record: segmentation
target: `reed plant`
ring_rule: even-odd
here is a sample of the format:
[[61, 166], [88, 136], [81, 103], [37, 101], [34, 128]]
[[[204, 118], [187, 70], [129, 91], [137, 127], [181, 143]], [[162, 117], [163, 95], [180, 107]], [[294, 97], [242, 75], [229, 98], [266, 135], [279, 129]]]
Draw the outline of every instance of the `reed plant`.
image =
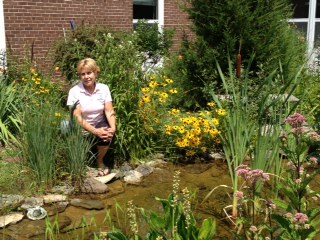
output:
[[57, 171], [56, 173], [57, 150], [59, 127], [61, 119], [61, 113], [59, 113], [56, 106], [43, 103], [38, 103], [34, 105], [26, 107], [23, 118], [23, 126], [21, 144], [21, 152], [24, 162], [33, 172], [36, 180], [39, 186], [46, 187], [53, 183], [56, 179]]
[[72, 129], [64, 135], [62, 137], [63, 141], [61, 141], [62, 155], [64, 161], [65, 171], [71, 175], [71, 179], [76, 182], [80, 183], [85, 176], [87, 171], [87, 166], [91, 165], [95, 156], [91, 153], [91, 149], [93, 146], [93, 138], [85, 137], [82, 128], [74, 121], [72, 125]]
[[[277, 170], [279, 170], [279, 163], [275, 163], [280, 160], [277, 155], [279, 148], [277, 145], [279, 130], [281, 123], [282, 115], [287, 114], [286, 108], [289, 98], [298, 85], [300, 70], [294, 78], [288, 79], [284, 83], [282, 73], [280, 68], [270, 73], [265, 79], [261, 79], [260, 85], [256, 88], [250, 87], [250, 67], [254, 57], [253, 55], [250, 61], [241, 78], [242, 79], [236, 79], [230, 59], [229, 61], [229, 74], [226, 76], [218, 65], [218, 71], [222, 80], [225, 95], [222, 96], [212, 93], [212, 97], [217, 104], [219, 108], [226, 108], [227, 114], [224, 119], [223, 117], [221, 135], [223, 149], [225, 153], [229, 171], [233, 187], [232, 219], [236, 220], [238, 215], [238, 198], [235, 196], [238, 190], [239, 180], [236, 171], [245, 161], [251, 159], [250, 163], [252, 168], [256, 169], [260, 168], [264, 171], [270, 169], [273, 165], [278, 166]], [[282, 109], [274, 119], [269, 113], [275, 105], [278, 109]], [[266, 133], [266, 128], [270, 122], [273, 126]], [[270, 142], [267, 146], [262, 144]]]

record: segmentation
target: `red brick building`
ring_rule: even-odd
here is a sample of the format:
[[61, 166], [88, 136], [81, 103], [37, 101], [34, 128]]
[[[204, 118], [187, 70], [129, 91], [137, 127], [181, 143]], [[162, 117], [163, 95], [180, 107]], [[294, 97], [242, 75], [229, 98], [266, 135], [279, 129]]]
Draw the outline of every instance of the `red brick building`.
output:
[[146, 18], [151, 23], [156, 22], [162, 27], [169, 29], [176, 28], [175, 45], [176, 49], [184, 31], [190, 32], [190, 22], [186, 13], [182, 11], [176, 0], [0, 0], [0, 48], [4, 48], [12, 50], [17, 56], [24, 56], [25, 52], [33, 47], [34, 57], [38, 63], [46, 61], [48, 50], [56, 39], [62, 37], [65, 31], [70, 30], [70, 21], [73, 20], [77, 26], [83, 22], [93, 24], [102, 24], [110, 27], [115, 30], [127, 31], [131, 31], [137, 19]]

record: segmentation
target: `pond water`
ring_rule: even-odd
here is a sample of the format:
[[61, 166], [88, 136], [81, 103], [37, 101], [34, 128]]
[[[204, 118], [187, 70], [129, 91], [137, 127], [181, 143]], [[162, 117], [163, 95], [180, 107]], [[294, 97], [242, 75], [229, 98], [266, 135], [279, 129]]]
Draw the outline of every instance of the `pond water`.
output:
[[[128, 220], [123, 212], [117, 208], [117, 205], [124, 209], [128, 201], [132, 200], [135, 206], [144, 208], [148, 210], [162, 211], [161, 203], [154, 199], [157, 197], [166, 199], [172, 191], [173, 176], [178, 169], [180, 172], [180, 189], [187, 187], [191, 192], [195, 193], [194, 210], [194, 214], [200, 224], [204, 218], [216, 217], [218, 228], [219, 238], [214, 239], [230, 239], [230, 234], [227, 228], [228, 227], [224, 219], [224, 215], [222, 211], [223, 207], [227, 206], [232, 201], [227, 198], [226, 191], [222, 189], [215, 191], [215, 196], [211, 198], [202, 205], [201, 200], [215, 187], [222, 184], [231, 184], [227, 169], [226, 162], [217, 159], [215, 162], [202, 162], [190, 164], [173, 164], [169, 163], [163, 168], [156, 169], [152, 174], [147, 177], [138, 185], [125, 185], [119, 179], [109, 184], [111, 189], [121, 184], [124, 190], [122, 194], [110, 195], [89, 195], [79, 196], [82, 198], [91, 198], [103, 200], [108, 207], [110, 212], [112, 222], [117, 226], [125, 226]], [[69, 206], [63, 214], [72, 219], [80, 221], [82, 217], [86, 217], [88, 223], [92, 217], [95, 219], [95, 227], [87, 229], [90, 232], [105, 232], [111, 229], [109, 225], [105, 220], [107, 215], [107, 210], [97, 211], [90, 211]], [[88, 233], [84, 233], [83, 228], [76, 231], [71, 231], [67, 234], [60, 234], [65, 239], [76, 239], [75, 234], [80, 240], [82, 236], [86, 239], [94, 239]], [[139, 226], [140, 230], [145, 229], [143, 221], [139, 221]]]
[[[203, 219], [212, 217], [216, 219], [217, 225], [217, 236], [213, 239], [233, 239], [231, 232], [232, 226], [226, 218], [223, 208], [231, 204], [231, 200], [228, 194], [232, 191], [225, 188], [217, 188], [209, 199], [202, 203], [205, 196], [214, 188], [221, 185], [226, 185], [231, 186], [231, 183], [227, 167], [227, 163], [223, 160], [213, 160], [215, 161], [198, 162], [190, 164], [176, 164], [168, 163], [163, 167], [155, 169], [153, 173], [144, 179], [140, 184], [136, 185], [125, 184], [122, 180], [115, 180], [107, 185], [114, 191], [107, 194], [89, 195], [91, 194], [73, 196], [77, 198], [92, 199], [97, 199], [101, 200], [105, 203], [106, 209], [98, 211], [94, 210], [90, 210], [69, 206], [58, 216], [66, 216], [71, 219], [73, 223], [78, 222], [77, 227], [84, 217], [89, 225], [88, 227], [79, 227], [75, 230], [70, 227], [70, 231], [66, 233], [61, 233], [57, 239], [71, 240], [94, 239], [93, 232], [106, 232], [110, 230], [110, 222], [106, 220], [109, 212], [111, 222], [117, 227], [121, 226], [124, 231], [128, 225], [128, 220], [124, 211], [128, 201], [132, 200], [135, 206], [144, 208], [147, 210], [161, 211], [162, 208], [160, 203], [154, 199], [157, 197], [166, 199], [172, 191], [173, 176], [178, 169], [180, 172], [180, 189], [187, 187], [191, 192], [195, 193], [195, 200], [193, 203], [194, 215], [200, 225]], [[139, 220], [139, 228], [142, 233], [147, 227], [144, 222]], [[320, 184], [320, 177], [317, 177], [312, 185], [318, 189]], [[44, 236], [38, 236], [30, 239], [45, 240]], [[0, 239], [3, 239], [0, 231]], [[116, 193], [115, 188], [119, 192]]]

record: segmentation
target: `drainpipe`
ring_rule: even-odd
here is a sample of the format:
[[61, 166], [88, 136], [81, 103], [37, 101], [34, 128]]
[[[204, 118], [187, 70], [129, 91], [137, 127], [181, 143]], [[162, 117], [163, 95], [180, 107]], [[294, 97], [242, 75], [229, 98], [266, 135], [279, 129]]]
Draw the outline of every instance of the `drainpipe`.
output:
[[4, 68], [5, 62], [5, 60], [2, 55], [6, 50], [6, 45], [5, 30], [4, 15], [3, 4], [3, 0], [0, 0], [0, 67], [3, 68]]

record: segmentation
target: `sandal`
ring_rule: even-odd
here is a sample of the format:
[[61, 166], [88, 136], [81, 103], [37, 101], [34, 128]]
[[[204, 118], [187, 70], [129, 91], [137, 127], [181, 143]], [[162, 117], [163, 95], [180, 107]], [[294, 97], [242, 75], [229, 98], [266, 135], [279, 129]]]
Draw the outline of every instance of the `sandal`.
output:
[[98, 168], [98, 176], [105, 176], [109, 174], [110, 172], [109, 168], [107, 167], [103, 167], [105, 168]]

